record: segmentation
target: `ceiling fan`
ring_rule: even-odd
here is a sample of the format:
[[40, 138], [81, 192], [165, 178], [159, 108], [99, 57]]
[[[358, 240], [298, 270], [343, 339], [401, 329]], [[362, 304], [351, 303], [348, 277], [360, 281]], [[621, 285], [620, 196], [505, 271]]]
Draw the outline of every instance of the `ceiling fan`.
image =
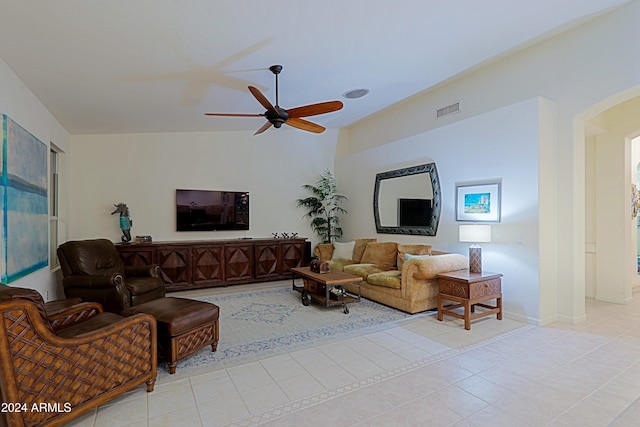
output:
[[284, 124], [303, 130], [316, 133], [321, 133], [326, 130], [324, 127], [301, 118], [306, 117], [323, 114], [339, 110], [343, 107], [342, 101], [331, 101], [307, 105], [290, 109], [284, 109], [279, 106], [278, 95], [278, 76], [282, 70], [282, 65], [274, 65], [268, 68], [275, 76], [275, 106], [271, 104], [265, 96], [256, 88], [248, 85], [248, 89], [261, 105], [266, 108], [266, 112], [261, 114], [212, 113], [205, 113], [205, 115], [212, 116], [237, 117], [265, 117], [268, 121], [253, 134], [257, 135], [265, 131], [273, 125], [276, 128], [280, 128]]

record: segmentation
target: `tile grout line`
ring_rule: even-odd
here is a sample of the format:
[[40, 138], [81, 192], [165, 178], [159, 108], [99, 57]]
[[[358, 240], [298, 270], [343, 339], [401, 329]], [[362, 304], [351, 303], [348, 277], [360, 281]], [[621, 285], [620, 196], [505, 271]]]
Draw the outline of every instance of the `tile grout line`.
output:
[[[575, 403], [558, 415], [551, 420], [546, 424], [548, 425], [555, 421], [559, 418], [567, 413], [581, 403], [602, 389], [616, 379], [622, 376], [625, 372], [629, 371], [632, 367], [640, 365], [640, 362], [636, 362], [623, 370], [613, 377], [609, 379], [599, 386], [594, 390]], [[583, 354], [581, 357], [592, 352], [605, 345], [619, 338], [625, 334], [620, 334], [614, 338]], [[615, 421], [618, 418], [622, 415], [623, 412], [617, 415], [611, 422]], [[625, 410], [625, 411], [631, 407], [635, 401], [629, 404]], [[575, 358], [571, 361], [577, 360], [579, 358]], [[636, 399], [636, 400], [640, 399], [640, 396]]]
[[381, 382], [407, 373], [472, 350], [526, 331], [537, 327], [533, 325], [526, 325], [516, 329], [458, 349], [453, 348], [430, 356], [421, 360], [409, 363], [393, 369], [329, 390], [296, 400], [272, 409], [261, 414], [257, 414], [243, 418], [225, 425], [225, 427], [246, 427], [255, 425], [279, 418], [353, 392]]

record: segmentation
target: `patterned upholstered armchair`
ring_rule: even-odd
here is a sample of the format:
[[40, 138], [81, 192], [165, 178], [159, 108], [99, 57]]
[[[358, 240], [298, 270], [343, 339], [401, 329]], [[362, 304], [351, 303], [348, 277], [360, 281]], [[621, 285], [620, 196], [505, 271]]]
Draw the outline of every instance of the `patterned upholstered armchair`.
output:
[[[156, 324], [152, 315], [140, 314], [126, 318], [103, 311], [97, 303], [68, 304], [53, 308], [55, 313], [49, 318], [41, 296], [36, 290], [0, 286], [0, 394], [3, 402], [15, 405], [12, 411], [0, 413], [0, 426], [59, 426], [146, 382], [148, 392], [153, 391], [157, 369]], [[39, 405], [47, 405], [45, 410]]]
[[101, 304], [105, 311], [120, 314], [129, 307], [144, 303], [165, 296], [165, 289], [164, 282], [159, 276], [159, 267], [155, 265], [150, 265], [130, 267], [124, 265], [117, 250], [112, 242], [106, 239], [92, 239], [94, 240], [71, 241], [64, 243], [58, 247], [57, 252], [63, 276], [62, 284], [67, 298], [79, 297], [84, 301], [92, 301]]

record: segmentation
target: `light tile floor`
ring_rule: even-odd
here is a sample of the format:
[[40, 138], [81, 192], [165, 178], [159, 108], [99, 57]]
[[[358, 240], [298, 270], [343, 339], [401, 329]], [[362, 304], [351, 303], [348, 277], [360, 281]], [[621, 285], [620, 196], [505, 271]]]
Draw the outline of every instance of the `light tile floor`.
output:
[[230, 368], [178, 379], [163, 376], [152, 393], [146, 393], [142, 387], [74, 421], [72, 426], [288, 426], [303, 427], [332, 426], [608, 426], [635, 426], [640, 423], [640, 345], [640, 299], [636, 297], [630, 305], [619, 305], [587, 300], [587, 321], [578, 325], [555, 323], [544, 328], [526, 325], [507, 319], [499, 321], [493, 317], [475, 320], [469, 332], [464, 330], [461, 320], [449, 319], [439, 323], [434, 315], [412, 319], [393, 329], [297, 351]]

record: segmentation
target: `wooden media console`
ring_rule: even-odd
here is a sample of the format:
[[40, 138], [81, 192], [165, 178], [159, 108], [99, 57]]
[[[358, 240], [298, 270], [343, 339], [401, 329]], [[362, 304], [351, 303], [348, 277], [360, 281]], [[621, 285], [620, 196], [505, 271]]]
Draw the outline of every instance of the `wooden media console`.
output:
[[303, 266], [310, 258], [310, 245], [305, 238], [277, 239], [270, 238], [241, 239], [136, 243], [120, 243], [115, 245], [126, 266], [158, 264], [167, 292], [274, 280], [287, 279], [291, 277], [290, 268]]

